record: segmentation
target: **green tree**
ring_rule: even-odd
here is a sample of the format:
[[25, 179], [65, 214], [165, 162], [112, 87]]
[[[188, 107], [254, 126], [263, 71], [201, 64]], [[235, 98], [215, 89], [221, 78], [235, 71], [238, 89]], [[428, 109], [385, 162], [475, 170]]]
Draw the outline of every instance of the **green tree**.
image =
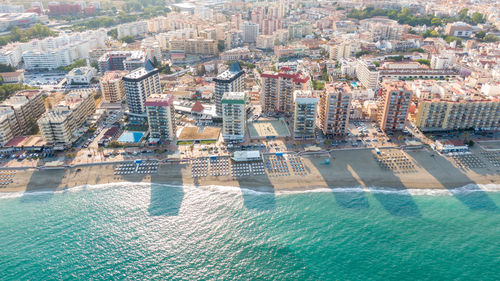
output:
[[75, 68], [82, 67], [86, 66], [86, 60], [84, 59], [79, 59], [81, 60], [77, 60], [70, 65], [68, 66], [62, 67], [57, 68], [62, 71], [69, 71]]
[[454, 36], [445, 36], [444, 40], [448, 43], [450, 43], [454, 41], [457, 41], [457, 46], [461, 46], [462, 44], [462, 39]]
[[500, 41], [500, 38], [499, 37], [492, 34], [487, 34], [489, 35], [485, 35], [485, 37], [483, 39], [484, 42], [496, 42]]
[[29, 86], [20, 84], [2, 84], [4, 85], [0, 85], [0, 102], [1, 102], [6, 99], [12, 94], [18, 91], [29, 89], [36, 89]]
[[116, 28], [112, 29], [107, 32], [107, 35], [112, 37], [112, 38], [116, 40], [118, 37], [118, 33]]
[[218, 40], [217, 47], [219, 52], [223, 52], [225, 48], [225, 45], [223, 40]]
[[431, 25], [436, 26], [441, 26], [442, 24], [442, 20], [439, 18], [435, 17], [431, 19]]
[[11, 72], [17, 71], [16, 70], [16, 68], [12, 67], [12, 66], [0, 63], [0, 73]]
[[427, 59], [417, 59], [417, 62], [421, 64], [423, 64], [429, 66], [430, 66], [430, 61]]
[[15, 26], [11, 29], [10, 33], [11, 41], [15, 42], [20, 41], [24, 36], [23, 32], [19, 27]]
[[355, 57], [358, 58], [366, 54], [370, 54], [370, 52], [368, 51], [362, 51], [355, 53]]
[[324, 83], [316, 80], [312, 80], [312, 85], [314, 90], [323, 90], [324, 88]]
[[124, 42], [125, 43], [133, 43], [135, 41], [135, 37], [133, 36], [127, 35], [129, 36], [125, 36], [121, 38], [120, 37], [120, 41]]
[[484, 23], [485, 21], [485, 19], [482, 13], [476, 12], [474, 12], [471, 17], [472, 22], [474, 22], [476, 24], [480, 23]]
[[485, 31], [481, 31], [479, 32], [474, 36], [478, 39], [481, 40], [483, 40], [486, 35], [486, 32]]

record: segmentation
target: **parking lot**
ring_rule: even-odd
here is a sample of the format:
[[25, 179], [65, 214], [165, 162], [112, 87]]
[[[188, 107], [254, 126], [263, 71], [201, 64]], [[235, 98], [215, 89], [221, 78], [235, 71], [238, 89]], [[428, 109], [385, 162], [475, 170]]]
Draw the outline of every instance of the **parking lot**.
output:
[[349, 131], [347, 141], [353, 146], [362, 146], [360, 145], [369, 146], [378, 146], [385, 143], [390, 141], [385, 135], [378, 127], [375, 123], [365, 122], [356, 122], [356, 121], [349, 124]]

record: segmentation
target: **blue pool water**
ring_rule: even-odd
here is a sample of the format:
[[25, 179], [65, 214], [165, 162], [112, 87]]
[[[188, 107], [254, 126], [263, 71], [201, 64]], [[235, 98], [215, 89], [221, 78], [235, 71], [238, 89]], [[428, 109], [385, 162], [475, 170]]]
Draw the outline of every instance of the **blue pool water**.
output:
[[144, 135], [144, 132], [137, 132], [129, 131], [125, 131], [120, 137], [118, 140], [118, 142], [127, 143], [136, 143], [140, 142], [140, 141]]

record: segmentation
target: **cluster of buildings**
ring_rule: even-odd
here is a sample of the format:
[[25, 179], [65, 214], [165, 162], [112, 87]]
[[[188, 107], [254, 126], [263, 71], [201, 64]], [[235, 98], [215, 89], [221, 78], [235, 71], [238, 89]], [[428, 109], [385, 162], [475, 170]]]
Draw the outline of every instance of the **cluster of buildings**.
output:
[[83, 126], [87, 121], [88, 118], [94, 113], [96, 108], [94, 96], [94, 93], [89, 91], [77, 91], [66, 94], [63, 100], [41, 116], [37, 121], [39, 129], [46, 143], [51, 146], [56, 150], [60, 150], [67, 149], [87, 131], [88, 127]]
[[105, 42], [107, 35], [105, 30], [92, 30], [87, 32], [63, 34], [56, 37], [49, 37], [42, 39], [35, 39], [25, 43], [19, 42], [9, 44], [0, 49], [0, 63], [10, 65], [15, 67], [24, 61], [24, 68], [28, 70], [51, 70], [63, 66], [68, 66], [76, 60], [88, 58], [90, 50], [105, 47]]
[[43, 98], [43, 92], [38, 90], [27, 90], [18, 92], [0, 104], [0, 145], [4, 146], [15, 137], [22, 136], [33, 130], [39, 117], [45, 112], [45, 108]]
[[[79, 14], [92, 15], [96, 13], [96, 11], [100, 9], [100, 2], [93, 2], [77, 1], [69, 3], [52, 1], [48, 3], [48, 10], [47, 14], [53, 16], [58, 16]], [[43, 12], [43, 6], [36, 3], [34, 7], [39, 7]]]
[[[15, 137], [28, 134], [36, 124], [46, 144], [57, 149], [66, 149], [85, 133], [90, 124], [89, 119], [99, 105], [97, 91], [102, 95], [102, 106], [126, 111], [128, 124], [147, 127], [150, 145], [175, 141], [185, 123], [214, 125], [220, 127], [222, 139], [226, 142], [241, 142], [246, 140], [252, 122], [263, 116], [283, 122], [295, 140], [314, 140], [321, 135], [327, 138], [342, 138], [349, 135], [349, 125], [352, 120], [373, 120], [384, 131], [403, 131], [410, 119], [421, 131], [445, 131], [469, 129], [497, 131], [500, 127], [500, 74], [498, 42], [484, 42], [473, 40], [480, 30], [494, 34], [493, 26], [498, 19], [496, 5], [483, 12], [487, 16], [483, 25], [454, 22], [440, 28], [403, 25], [387, 17], [375, 17], [359, 20], [346, 18], [349, 10], [366, 6], [364, 1], [330, 3], [279, 0], [275, 1], [239, 2], [175, 3], [169, 15], [117, 25], [118, 39], [129, 36], [142, 40], [131, 44], [123, 44], [110, 39], [106, 30], [96, 30], [79, 33], [65, 33], [55, 37], [10, 44], [0, 48], [0, 63], [22, 67], [29, 71], [50, 70], [69, 65], [79, 59], [88, 59], [88, 65], [71, 70], [66, 76], [67, 84], [86, 87], [98, 76], [99, 86], [92, 90], [70, 91], [56, 104], [46, 111], [42, 96], [52, 94], [40, 91], [20, 92], [0, 104], [0, 144], [5, 145]], [[70, 3], [49, 2], [48, 14], [56, 16], [83, 13], [94, 13], [100, 3], [78, 1]], [[378, 1], [372, 4], [381, 9], [393, 9], [407, 4], [413, 13], [427, 13], [436, 15], [447, 12], [430, 5]], [[429, 28], [446, 36], [461, 38], [463, 42], [420, 36]], [[25, 13], [24, 8], [0, 4], [0, 30], [3, 26], [2, 13]], [[37, 21], [44, 9], [42, 5], [33, 4], [34, 13], [25, 22]], [[6, 83], [21, 75], [17, 73], [1, 75]], [[248, 68], [244, 70], [237, 61], [243, 61]], [[97, 63], [97, 71], [89, 63]]]

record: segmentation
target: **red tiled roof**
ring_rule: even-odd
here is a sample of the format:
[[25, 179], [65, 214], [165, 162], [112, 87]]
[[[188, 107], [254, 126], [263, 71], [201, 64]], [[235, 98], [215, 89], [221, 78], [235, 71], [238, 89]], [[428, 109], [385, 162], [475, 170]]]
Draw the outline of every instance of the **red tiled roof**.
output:
[[197, 100], [191, 109], [192, 112], [198, 112], [198, 113], [203, 111], [204, 108], [202, 104], [198, 101]]

